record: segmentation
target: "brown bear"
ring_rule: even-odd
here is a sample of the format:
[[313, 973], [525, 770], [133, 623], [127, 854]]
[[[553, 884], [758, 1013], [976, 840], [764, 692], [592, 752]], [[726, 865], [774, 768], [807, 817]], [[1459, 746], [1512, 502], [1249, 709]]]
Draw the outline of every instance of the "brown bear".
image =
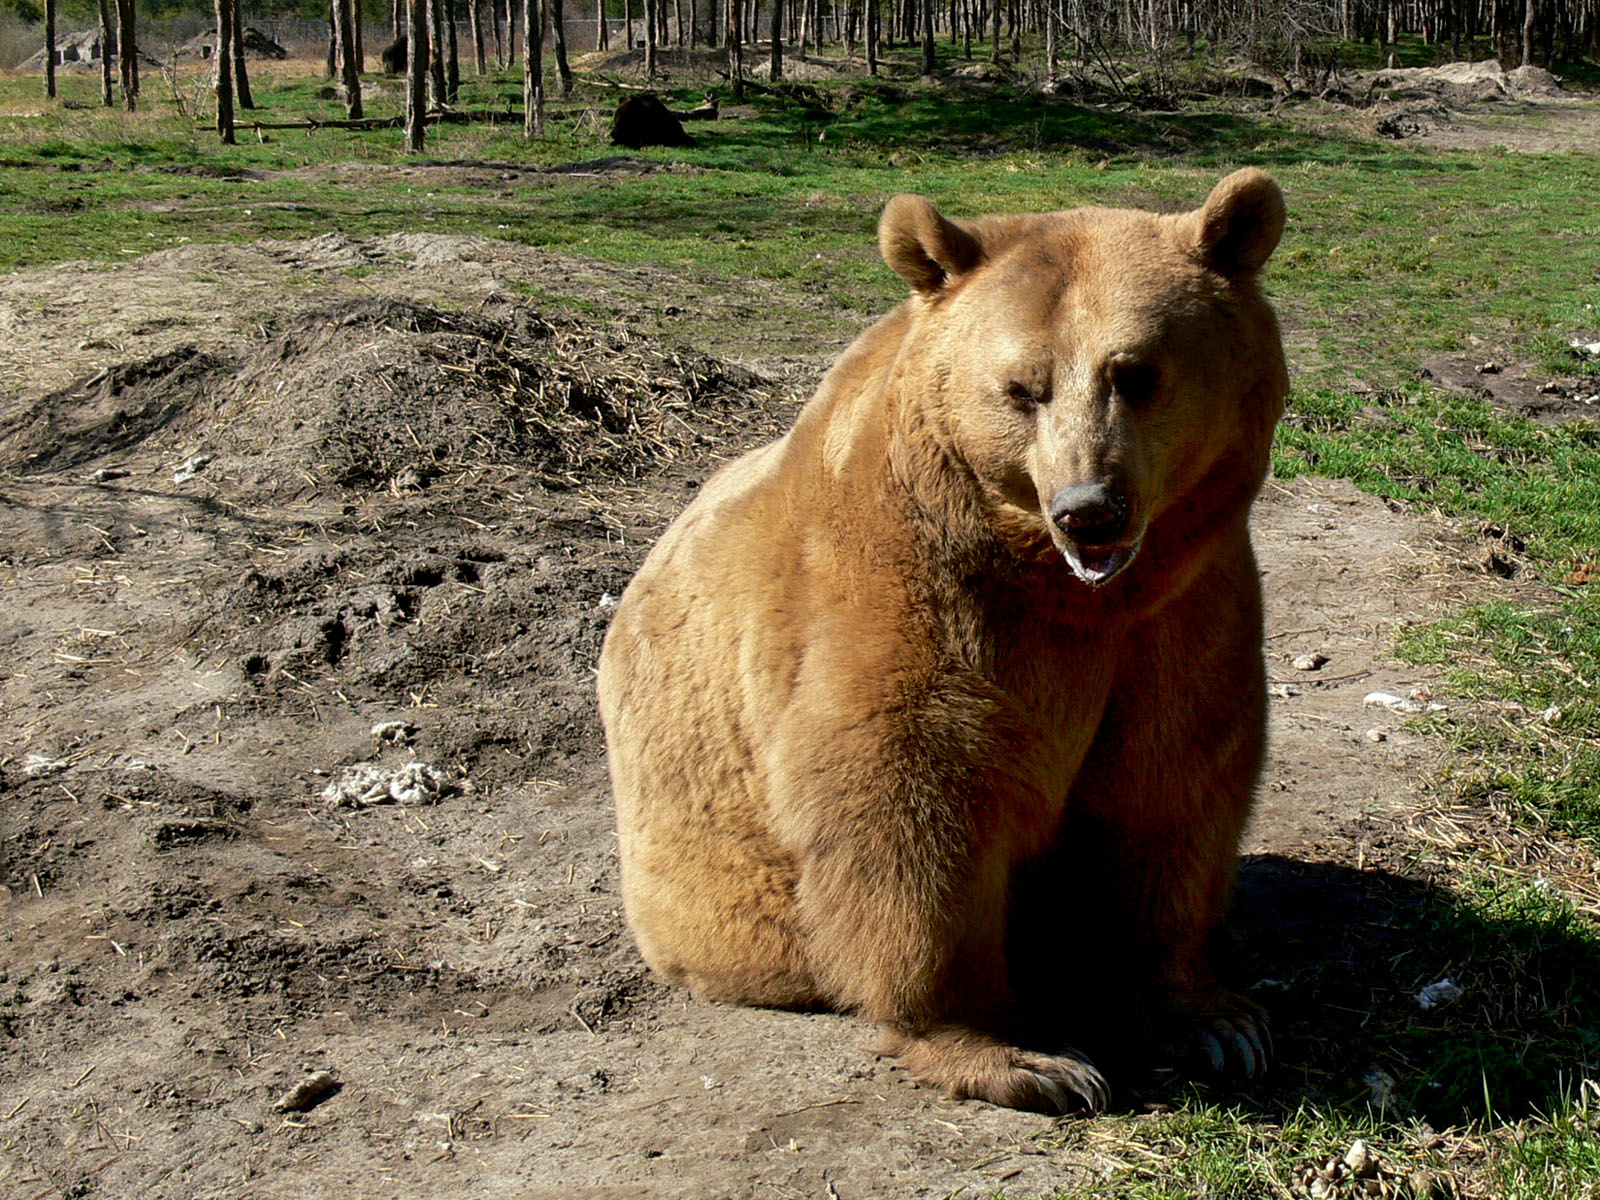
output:
[[1103, 1108], [1110, 1093], [1097, 1058], [1178, 1030], [1218, 1068], [1250, 1075], [1265, 1067], [1270, 1047], [1260, 1009], [1218, 985], [1207, 947], [1224, 914], [1263, 753], [1266, 711], [1259, 578], [1246, 523], [1288, 387], [1280, 334], [1257, 277], [1284, 230], [1283, 196], [1268, 175], [1247, 168], [1222, 180], [1199, 210], [1173, 215], [1094, 208], [956, 222], [917, 196], [895, 196], [880, 221], [880, 250], [913, 294], [844, 352], [787, 435], [723, 468], [663, 536], [621, 599], [600, 660], [599, 695], [617, 804], [625, 913], [647, 963], [706, 999], [851, 1011], [883, 1027], [882, 1052], [949, 1095], [1050, 1112]]

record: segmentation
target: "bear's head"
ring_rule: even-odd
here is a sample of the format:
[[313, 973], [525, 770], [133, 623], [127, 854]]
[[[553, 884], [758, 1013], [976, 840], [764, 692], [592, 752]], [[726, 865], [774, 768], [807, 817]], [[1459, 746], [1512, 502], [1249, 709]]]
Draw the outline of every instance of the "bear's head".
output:
[[891, 199], [879, 227], [883, 257], [912, 287], [911, 318], [892, 385], [896, 404], [915, 407], [918, 426], [977, 489], [991, 526], [1019, 555], [1062, 555], [1080, 580], [1098, 588], [1133, 563], [1147, 534], [1168, 512], [1228, 508], [1231, 514], [1247, 508], [1266, 473], [1272, 431], [1282, 411], [1288, 381], [1277, 323], [1257, 284], [1258, 273], [1278, 243], [1286, 220], [1282, 194], [1267, 174], [1247, 168], [1222, 179], [1201, 209], [1176, 215], [1093, 208], [958, 223], [918, 196]]

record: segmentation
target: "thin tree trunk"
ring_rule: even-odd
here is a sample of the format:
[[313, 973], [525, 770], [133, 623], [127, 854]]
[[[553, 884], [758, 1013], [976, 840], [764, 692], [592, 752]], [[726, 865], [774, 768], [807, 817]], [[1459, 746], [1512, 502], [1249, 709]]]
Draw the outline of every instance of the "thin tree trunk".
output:
[[140, 87], [137, 42], [137, 18], [135, 0], [118, 0], [120, 62], [125, 106], [128, 111], [136, 111]]
[[430, 45], [427, 24], [427, 0], [408, 0], [408, 23], [406, 115], [407, 147], [411, 153], [420, 152], [424, 147], [429, 49]]
[[329, 6], [327, 10], [328, 20], [328, 37], [326, 50], [325, 73], [327, 78], [335, 80], [338, 76], [338, 43], [337, 20], [336, 16], [337, 0], [329, 0]]
[[645, 22], [646, 30], [645, 53], [645, 74], [647, 81], [652, 81], [656, 78], [657, 70], [656, 54], [658, 38], [657, 21], [657, 6], [654, 0], [645, 0]]
[[990, 0], [992, 7], [992, 27], [991, 62], [1000, 63], [1001, 18], [1002, 0]]
[[364, 37], [364, 19], [360, 0], [355, 0], [353, 7], [353, 21], [356, 65], [358, 74], [364, 75], [366, 71]]
[[727, 0], [726, 39], [733, 98], [738, 101], [742, 101], [744, 97], [743, 60], [743, 48], [741, 34], [744, 20], [743, 13], [743, 0]]
[[502, 69], [506, 64], [504, 42], [502, 32], [502, 11], [498, 0], [488, 0], [491, 17], [491, 25], [495, 48], [495, 58], [497, 69]]
[[573, 80], [569, 62], [565, 35], [564, 0], [549, 0], [551, 31], [561, 97], [566, 97], [571, 95]]
[[879, 73], [879, 45], [881, 14], [881, 0], [866, 0], [865, 16], [866, 28], [865, 33], [866, 49], [869, 74], [875, 76]]
[[233, 38], [233, 0], [215, 0], [216, 33], [213, 54], [213, 80], [216, 99], [216, 127], [221, 143], [230, 145], [235, 144], [233, 95], [230, 52]]
[[248, 78], [244, 41], [244, 31], [242, 23], [242, 0], [230, 0], [232, 8], [232, 39], [233, 71], [236, 97], [239, 107], [246, 110], [251, 110], [255, 108]]
[[360, 80], [356, 67], [353, 22], [353, 0], [334, 0], [333, 10], [337, 26], [341, 77], [347, 119], [359, 119], [363, 117]]
[[399, 40], [404, 32], [404, 0], [391, 0], [391, 42]]
[[524, 0], [524, 76], [525, 138], [531, 139], [544, 133], [544, 93], [542, 77], [542, 50], [544, 9], [543, 0]]
[[934, 0], [920, 0], [922, 20], [922, 75], [926, 77], [934, 76], [936, 69], [933, 9]]
[[507, 48], [506, 62], [508, 66], [514, 65], [517, 55], [517, 0], [506, 0]]
[[481, 77], [487, 75], [487, 58], [482, 19], [482, 0], [468, 0], [473, 43], [476, 74]]
[[429, 56], [429, 93], [432, 106], [443, 109], [448, 103], [448, 89], [445, 71], [445, 56], [444, 25], [442, 8], [443, 0], [427, 0], [427, 22], [429, 33], [429, 43], [433, 51]]
[[596, 49], [604, 51], [610, 48], [609, 34], [606, 19], [606, 0], [596, 0], [597, 22]]
[[56, 27], [57, 23], [56, 0], [45, 0], [45, 37], [46, 41], [45, 84], [47, 97], [55, 98], [57, 94], [56, 77]]
[[114, 106], [114, 96], [112, 62], [114, 39], [111, 21], [109, 0], [98, 0], [98, 5], [100, 24], [100, 60], [103, 104], [107, 107]]
[[1532, 65], [1533, 61], [1532, 49], [1536, 15], [1536, 0], [1526, 0], [1522, 28], [1522, 40], [1520, 66], [1527, 66]]
[[784, 8], [782, 0], [771, 0], [772, 9], [770, 33], [771, 37], [770, 60], [770, 80], [775, 83], [782, 78], [783, 66], [783, 30], [782, 25]]
[[446, 80], [446, 89], [449, 101], [453, 105], [457, 103], [460, 85], [459, 51], [457, 39], [456, 0], [443, 0], [443, 17], [445, 28], [445, 38], [446, 52], [445, 58]]

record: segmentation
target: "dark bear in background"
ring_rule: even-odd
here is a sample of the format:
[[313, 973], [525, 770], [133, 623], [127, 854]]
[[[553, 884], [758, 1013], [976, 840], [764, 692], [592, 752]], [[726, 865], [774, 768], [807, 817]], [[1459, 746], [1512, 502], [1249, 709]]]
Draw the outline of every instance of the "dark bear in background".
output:
[[679, 119], [654, 94], [645, 93], [626, 97], [619, 105], [614, 116], [609, 139], [613, 144], [635, 149], [650, 146], [693, 146], [695, 141], [684, 129]]
[[403, 33], [381, 50], [381, 59], [385, 72], [392, 75], [404, 74], [407, 68], [408, 48], [408, 38]]

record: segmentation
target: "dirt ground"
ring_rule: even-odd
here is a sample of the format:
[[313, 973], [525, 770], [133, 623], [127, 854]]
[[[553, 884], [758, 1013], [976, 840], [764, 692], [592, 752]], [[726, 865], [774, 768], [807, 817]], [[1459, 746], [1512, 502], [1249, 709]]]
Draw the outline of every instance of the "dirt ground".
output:
[[[715, 319], [759, 312], [758, 291], [705, 295], [674, 277], [601, 267], [488, 240], [409, 236], [167, 249], [109, 269], [86, 265], [0, 278], [0, 706], [0, 1045], [0, 1194], [33, 1197], [858, 1197], [1050, 1192], [1117, 1166], [1091, 1125], [942, 1100], [866, 1054], [864, 1031], [848, 1018], [749, 1011], [697, 1003], [648, 976], [620, 919], [613, 824], [591, 682], [610, 607], [653, 539], [716, 464], [782, 429], [827, 357], [755, 339], [744, 362], [629, 334], [662, 297], [716, 305]], [[1396, 628], [1464, 595], [1532, 586], [1487, 570], [1481, 539], [1334, 483], [1269, 483], [1255, 519], [1270, 614], [1272, 752], [1248, 845], [1237, 925], [1240, 980], [1280, 1012], [1280, 1071], [1241, 1102], [1362, 1096], [1366, 1061], [1310, 1071], [1303, 1039], [1341, 1001], [1356, 945], [1370, 939], [1406, 853], [1394, 819], [1412, 809], [1441, 750], [1362, 698], [1376, 690], [1406, 696], [1434, 681], [1387, 655]], [[528, 307], [528, 292], [624, 296], [621, 321], [582, 323]], [[325, 1069], [338, 1088], [308, 1112], [275, 1110], [286, 1088]], [[361, 803], [359, 793], [392, 778], [405, 802]], [[356, 764], [376, 765], [341, 801], [327, 796]]]

